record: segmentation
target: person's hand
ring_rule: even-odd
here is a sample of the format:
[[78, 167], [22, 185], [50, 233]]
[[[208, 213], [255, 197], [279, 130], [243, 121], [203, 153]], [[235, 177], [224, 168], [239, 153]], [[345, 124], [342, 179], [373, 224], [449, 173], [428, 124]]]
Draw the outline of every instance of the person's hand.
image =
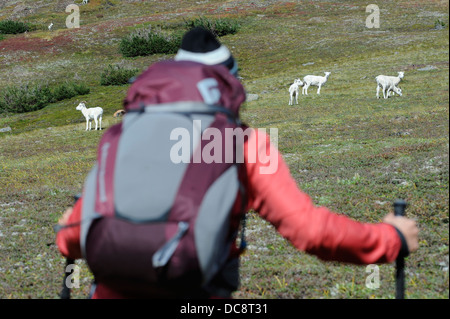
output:
[[419, 230], [414, 220], [401, 216], [395, 216], [392, 212], [384, 217], [383, 222], [390, 224], [397, 228], [403, 235], [405, 239], [410, 253], [415, 251], [419, 248], [418, 237]]
[[71, 207], [69, 208], [68, 208], [60, 219], [59, 218], [58, 224], [63, 226], [68, 224], [68, 220], [73, 210], [73, 208]]

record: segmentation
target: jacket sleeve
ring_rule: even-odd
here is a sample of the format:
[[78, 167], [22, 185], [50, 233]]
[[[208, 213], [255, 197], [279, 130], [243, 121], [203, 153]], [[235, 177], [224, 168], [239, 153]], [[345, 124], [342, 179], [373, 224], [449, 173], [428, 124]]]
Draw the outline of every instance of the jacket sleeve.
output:
[[60, 230], [58, 232], [56, 236], [56, 243], [62, 255], [75, 259], [82, 258], [80, 243], [80, 234], [81, 226], [80, 228], [81, 219], [82, 197], [76, 203], [70, 216], [67, 223], [67, 227], [64, 227]]
[[358, 222], [346, 216], [335, 213], [324, 207], [316, 207], [309, 196], [300, 190], [290, 174], [289, 169], [278, 151], [271, 143], [267, 135], [259, 131], [254, 131], [244, 146], [244, 152], [248, 186], [249, 208], [255, 209], [265, 219], [275, 226], [279, 233], [293, 244], [298, 249], [317, 256], [323, 260], [329, 260], [359, 264], [384, 263], [392, 262], [398, 256], [401, 246], [401, 240], [395, 228], [388, 224], [383, 223], [371, 224]]

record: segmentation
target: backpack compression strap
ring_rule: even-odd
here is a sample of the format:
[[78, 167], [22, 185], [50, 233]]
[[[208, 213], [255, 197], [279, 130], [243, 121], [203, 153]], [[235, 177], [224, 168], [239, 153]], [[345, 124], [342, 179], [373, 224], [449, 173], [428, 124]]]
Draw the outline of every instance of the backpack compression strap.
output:
[[223, 113], [234, 122], [240, 126], [241, 122], [238, 115], [226, 108], [222, 106], [214, 105], [209, 105], [204, 103], [198, 102], [189, 102], [184, 101], [180, 102], [166, 103], [155, 105], [144, 105], [143, 103], [139, 109], [131, 109], [126, 112], [151, 113], [170, 113], [193, 114], [208, 114]]

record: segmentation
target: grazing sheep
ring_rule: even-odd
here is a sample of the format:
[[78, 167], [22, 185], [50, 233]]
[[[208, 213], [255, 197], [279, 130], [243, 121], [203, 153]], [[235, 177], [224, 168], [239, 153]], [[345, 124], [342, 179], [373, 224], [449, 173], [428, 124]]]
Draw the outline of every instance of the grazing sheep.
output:
[[317, 94], [321, 95], [320, 94], [321, 87], [326, 83], [328, 78], [331, 73], [332, 72], [324, 72], [326, 76], [320, 76], [308, 75], [303, 78], [304, 85], [302, 90], [302, 94], [304, 95], [308, 95], [307, 91], [310, 85], [317, 86], [318, 86]]
[[121, 117], [126, 113], [125, 110], [121, 109], [121, 110], [116, 111], [113, 116], [114, 118], [118, 118]]
[[402, 96], [402, 91], [400, 87], [395, 87], [394, 86], [393, 91], [390, 91], [389, 96], [394, 96], [396, 94], [400, 96]]
[[379, 90], [382, 89], [383, 93], [383, 99], [387, 99], [392, 91], [396, 93], [401, 96], [402, 96], [402, 92], [400, 88], [397, 86], [401, 80], [404, 76], [404, 72], [398, 72], [398, 77], [392, 76], [379, 75], [374, 79], [376, 79], [377, 85], [376, 97], [379, 98]]
[[102, 119], [103, 109], [100, 107], [90, 108], [86, 108], [85, 102], [83, 100], [76, 108], [76, 110], [78, 110], [82, 112], [86, 119], [86, 131], [91, 129], [91, 120], [95, 120], [95, 130], [99, 129], [98, 128], [98, 123], [100, 131], [102, 128]]
[[293, 105], [294, 103], [294, 94], [295, 96], [295, 104], [298, 104], [299, 88], [299, 86], [303, 86], [303, 82], [298, 78], [299, 79], [295, 79], [294, 83], [290, 86], [289, 91], [290, 97], [289, 101], [289, 105]]
[[55, 24], [51, 23], [50, 24], [48, 27], [48, 30], [51, 31], [52, 31], [53, 25]]

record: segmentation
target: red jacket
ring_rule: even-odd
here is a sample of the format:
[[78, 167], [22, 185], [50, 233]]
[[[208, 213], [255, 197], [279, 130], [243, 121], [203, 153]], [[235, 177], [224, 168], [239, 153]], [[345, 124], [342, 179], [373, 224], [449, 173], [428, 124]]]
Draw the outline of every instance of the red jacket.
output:
[[[388, 263], [395, 260], [402, 246], [401, 240], [395, 228], [386, 223], [370, 224], [360, 223], [345, 216], [337, 214], [324, 207], [315, 207], [310, 197], [299, 189], [280, 153], [273, 146], [265, 133], [255, 130], [244, 145], [244, 166], [246, 179], [244, 183], [248, 197], [247, 210], [253, 209], [262, 217], [274, 225], [278, 232], [300, 250], [317, 256], [322, 259], [359, 264]], [[139, 108], [140, 95], [147, 97], [145, 103], [165, 103], [186, 94], [190, 100], [202, 101], [203, 97], [194, 90], [185, 90], [181, 95], [175, 92], [180, 89], [179, 81], [184, 77], [188, 78], [189, 73], [173, 74], [178, 79], [172, 82], [162, 78], [172, 71], [173, 62], [164, 62], [150, 68], [147, 72], [153, 72], [157, 83], [149, 83], [146, 92], [140, 91], [133, 85], [127, 95], [125, 106], [129, 108]], [[237, 111], [245, 96], [241, 85], [223, 66], [207, 71], [220, 74], [220, 89], [224, 92], [219, 103]], [[57, 235], [56, 242], [62, 254], [75, 259], [82, 258], [80, 247], [80, 226], [63, 228]], [[124, 297], [99, 284], [93, 298], [117, 298]], [[82, 202], [81, 198], [76, 204], [67, 224], [75, 224], [80, 221]], [[190, 61], [186, 66], [193, 66]]]

